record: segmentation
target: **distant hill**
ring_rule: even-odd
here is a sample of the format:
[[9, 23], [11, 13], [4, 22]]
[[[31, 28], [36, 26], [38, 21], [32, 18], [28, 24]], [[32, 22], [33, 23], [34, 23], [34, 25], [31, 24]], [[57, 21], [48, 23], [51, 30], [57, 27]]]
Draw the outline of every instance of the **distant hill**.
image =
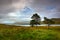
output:
[[[51, 18], [50, 20], [54, 21], [54, 23], [53, 24], [60, 24], [60, 18]], [[44, 23], [45, 20], [44, 21], [42, 21], [42, 24], [46, 24], [46, 23]], [[46, 22], [47, 22], [47, 21]]]
[[29, 25], [30, 22], [28, 21], [22, 21], [24, 22], [19, 22], [13, 23], [16, 25]]
[[21, 26], [12, 25], [4, 24], [0, 24], [0, 27], [19, 27]]
[[52, 18], [51, 20], [55, 21], [55, 24], [60, 24], [60, 18]]

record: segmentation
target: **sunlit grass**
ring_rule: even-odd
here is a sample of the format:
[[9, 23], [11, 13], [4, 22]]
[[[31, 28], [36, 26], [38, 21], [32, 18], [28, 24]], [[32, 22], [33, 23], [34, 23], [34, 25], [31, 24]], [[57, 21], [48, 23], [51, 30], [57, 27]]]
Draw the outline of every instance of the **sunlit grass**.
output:
[[49, 29], [46, 27], [41, 27], [43, 26], [39, 27], [26, 27], [14, 26], [4, 25], [0, 25], [0, 40], [60, 40], [60, 27], [49, 27]]

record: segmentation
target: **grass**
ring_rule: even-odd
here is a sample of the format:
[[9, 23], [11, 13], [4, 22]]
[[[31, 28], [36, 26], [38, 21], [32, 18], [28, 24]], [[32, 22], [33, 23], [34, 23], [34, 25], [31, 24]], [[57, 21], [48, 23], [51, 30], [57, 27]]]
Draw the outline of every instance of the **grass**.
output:
[[60, 40], [60, 27], [53, 27], [55, 26], [49, 27], [49, 29], [46, 28], [48, 27], [41, 27], [43, 26], [39, 27], [25, 27], [17, 26], [11, 25], [13, 26], [7, 25], [5, 25], [1, 24], [0, 27], [0, 40]]

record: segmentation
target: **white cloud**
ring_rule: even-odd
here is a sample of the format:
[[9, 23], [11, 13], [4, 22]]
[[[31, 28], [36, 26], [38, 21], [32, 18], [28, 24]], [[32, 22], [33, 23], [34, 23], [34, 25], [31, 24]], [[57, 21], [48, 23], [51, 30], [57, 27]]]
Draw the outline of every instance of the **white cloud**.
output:
[[8, 24], [12, 24], [16, 22], [14, 20], [4, 19], [0, 19], [0, 23]]
[[15, 13], [9, 13], [8, 16], [14, 17], [19, 16]]

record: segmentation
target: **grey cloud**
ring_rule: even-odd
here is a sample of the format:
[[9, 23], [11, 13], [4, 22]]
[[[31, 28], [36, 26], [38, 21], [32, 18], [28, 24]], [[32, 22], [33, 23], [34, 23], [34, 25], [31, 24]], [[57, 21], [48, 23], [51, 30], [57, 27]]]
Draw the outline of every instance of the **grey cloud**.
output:
[[[36, 12], [39, 12], [40, 14], [45, 15], [45, 16], [50, 17], [51, 15], [52, 17], [60, 17], [59, 15], [60, 15], [60, 0], [33, 0], [30, 5], [32, 8], [35, 9]], [[47, 7], [55, 7], [51, 9], [50, 10], [46, 9]], [[43, 12], [42, 14], [41, 12]], [[55, 16], [52, 15], [55, 15]], [[58, 14], [56, 15], [56, 14]], [[53, 10], [53, 11], [52, 11]], [[48, 14], [48, 15], [47, 15]], [[57, 15], [58, 15], [58, 16]]]
[[9, 12], [6, 10], [9, 10], [12, 11], [10, 10], [12, 6], [11, 3], [12, 5], [12, 0], [0, 0], [0, 14], [4, 14]]
[[[25, 0], [0, 0], [0, 17], [3, 18], [7, 17], [7, 14], [11, 12], [13, 12], [19, 9], [19, 10], [24, 7], [25, 3]], [[21, 7], [20, 8], [20, 6], [21, 6]], [[18, 7], [19, 7], [19, 8], [18, 9]]]
[[[49, 16], [54, 17], [60, 17], [59, 14], [60, 16], [60, 0], [0, 0], [0, 18], [6, 18], [8, 13], [13, 12], [17, 10], [19, 10], [25, 7], [26, 6], [33, 8], [35, 11], [39, 13], [43, 16], [51, 17]], [[54, 6], [56, 8], [49, 10], [45, 9], [50, 6]], [[53, 11], [52, 12], [52, 10], [53, 10]], [[56, 16], [53, 16], [54, 15]]]

